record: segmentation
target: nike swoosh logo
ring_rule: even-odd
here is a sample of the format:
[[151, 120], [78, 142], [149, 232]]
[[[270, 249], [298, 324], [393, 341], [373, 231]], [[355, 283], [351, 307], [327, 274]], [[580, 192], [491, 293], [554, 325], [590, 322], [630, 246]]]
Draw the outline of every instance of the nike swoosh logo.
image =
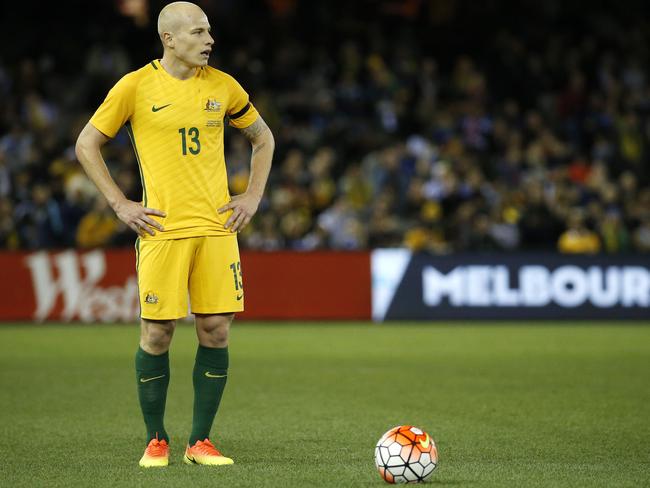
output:
[[209, 372], [205, 372], [205, 376], [209, 378], [224, 378], [228, 376], [226, 375], [214, 375]]
[[171, 102], [170, 104], [162, 105], [164, 106], [156, 107], [154, 104], [152, 107], [152, 112], [156, 112], [165, 108], [171, 105]]
[[163, 375], [158, 376], [150, 378], [140, 378], [140, 382], [143, 383], [144, 383], [165, 377], [164, 373]]
[[237, 296], [236, 299], [238, 301], [239, 301], [243, 298], [243, 294], [241, 294]]
[[423, 449], [428, 449], [430, 443], [430, 439], [427, 433], [426, 435], [425, 433], [426, 437], [423, 441], [422, 439], [418, 441]]

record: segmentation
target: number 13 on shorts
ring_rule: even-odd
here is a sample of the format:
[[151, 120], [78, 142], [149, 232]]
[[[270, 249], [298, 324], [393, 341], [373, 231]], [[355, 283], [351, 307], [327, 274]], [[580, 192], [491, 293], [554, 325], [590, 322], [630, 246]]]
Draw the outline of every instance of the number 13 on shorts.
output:
[[236, 298], [239, 302], [243, 297], [243, 285], [242, 280], [241, 265], [239, 261], [230, 264], [230, 268], [232, 272], [233, 278], [234, 289], [236, 293]]

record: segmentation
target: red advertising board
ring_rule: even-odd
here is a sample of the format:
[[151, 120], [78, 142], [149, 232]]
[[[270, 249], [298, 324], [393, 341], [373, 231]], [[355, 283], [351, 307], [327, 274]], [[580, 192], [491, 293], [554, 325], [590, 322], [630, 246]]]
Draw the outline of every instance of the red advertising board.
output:
[[242, 264], [246, 289], [246, 311], [240, 316], [247, 318], [340, 319], [369, 319], [371, 306], [370, 257], [367, 252], [311, 252], [307, 253], [285, 252], [273, 253], [242, 253]]
[[[27, 253], [0, 253], [0, 268], [2, 275], [0, 282], [0, 320], [51, 320], [96, 322], [135, 321], [139, 312], [137, 281], [135, 274], [135, 257], [132, 249], [119, 250], [96, 250], [85, 252], [73, 250]], [[248, 319], [370, 319], [370, 258], [368, 253], [317, 252], [313, 253], [280, 252], [272, 253], [245, 253], [241, 254], [246, 294], [246, 311], [238, 317]]]

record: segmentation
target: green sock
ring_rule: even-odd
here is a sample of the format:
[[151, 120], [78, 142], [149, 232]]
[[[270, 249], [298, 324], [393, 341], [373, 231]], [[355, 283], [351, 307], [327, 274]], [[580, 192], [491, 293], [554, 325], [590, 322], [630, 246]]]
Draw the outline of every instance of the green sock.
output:
[[193, 445], [198, 440], [203, 440], [208, 437], [226, 384], [229, 358], [228, 353], [228, 348], [210, 348], [199, 345], [197, 351], [193, 374], [194, 396], [193, 421], [189, 444]]
[[139, 347], [135, 357], [136, 377], [139, 400], [147, 431], [147, 442], [156, 437], [160, 440], [164, 439], [169, 443], [169, 438], [165, 430], [163, 420], [165, 408], [167, 391], [170, 377], [169, 360], [168, 351], [161, 355], [151, 355]]

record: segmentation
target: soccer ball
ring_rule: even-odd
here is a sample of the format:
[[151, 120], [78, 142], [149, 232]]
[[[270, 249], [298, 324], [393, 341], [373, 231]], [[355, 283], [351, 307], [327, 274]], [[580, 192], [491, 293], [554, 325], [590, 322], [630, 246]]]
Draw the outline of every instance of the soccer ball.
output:
[[438, 460], [437, 449], [434, 442], [427, 433], [414, 426], [405, 425], [393, 428], [384, 434], [376, 444], [375, 453], [375, 463], [380, 475], [387, 483], [413, 483], [427, 481], [437, 466]]

